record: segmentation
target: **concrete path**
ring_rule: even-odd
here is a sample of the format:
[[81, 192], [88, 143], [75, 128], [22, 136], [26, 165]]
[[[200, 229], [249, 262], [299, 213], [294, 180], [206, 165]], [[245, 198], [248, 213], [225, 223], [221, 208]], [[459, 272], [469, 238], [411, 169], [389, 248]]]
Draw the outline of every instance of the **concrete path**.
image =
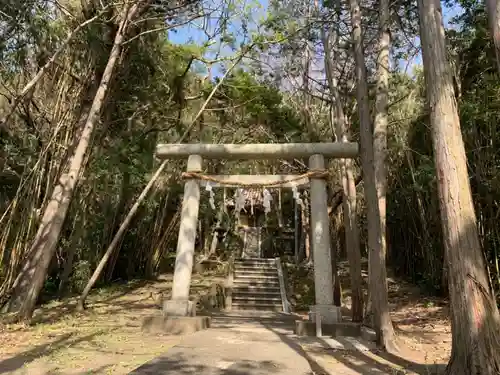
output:
[[[332, 373], [316, 363], [304, 350], [302, 346], [317, 345], [326, 346], [332, 349], [347, 349], [336, 345], [350, 345], [348, 343], [329, 342], [322, 339], [308, 338], [300, 339], [293, 335], [293, 324], [296, 317], [277, 313], [247, 312], [219, 315], [212, 317], [212, 328], [189, 335], [182, 339], [180, 344], [170, 349], [163, 355], [149, 362], [130, 373], [129, 375], [144, 375], [148, 374], [167, 375], [185, 375], [189, 374], [218, 375], [317, 375]], [[321, 344], [315, 340], [322, 340]], [[355, 348], [359, 350], [365, 348]]]
[[212, 328], [188, 336], [182, 339], [180, 344], [168, 350], [164, 355], [149, 362], [133, 371], [130, 375], [144, 375], [148, 374], [167, 375], [201, 374], [206, 375], [265, 375], [269, 374], [284, 375], [313, 375], [308, 362], [304, 357], [297, 353], [301, 346], [295, 343], [296, 349], [283, 341], [282, 335], [290, 334], [290, 319], [282, 319], [277, 315], [268, 314], [256, 321], [257, 316], [254, 312], [243, 314], [226, 314], [212, 317]]

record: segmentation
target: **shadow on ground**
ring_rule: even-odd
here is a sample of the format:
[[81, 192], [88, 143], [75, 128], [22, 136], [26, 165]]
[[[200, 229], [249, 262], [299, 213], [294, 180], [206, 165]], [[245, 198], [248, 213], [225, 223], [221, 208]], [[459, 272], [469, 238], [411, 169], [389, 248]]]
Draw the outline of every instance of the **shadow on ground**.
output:
[[[375, 350], [364, 352], [357, 350], [322, 349], [322, 350], [314, 349], [308, 354], [296, 340], [296, 339], [277, 331], [275, 327], [264, 323], [263, 325], [268, 329], [273, 332], [286, 344], [307, 360], [315, 374], [335, 374], [331, 371], [328, 371], [313, 358], [312, 353], [327, 355], [359, 374], [363, 375], [386, 374], [394, 375], [407, 374], [409, 370], [420, 375], [426, 375], [439, 374], [444, 371], [446, 364], [441, 364], [429, 365], [412, 362], [400, 357], [379, 350]], [[327, 346], [329, 345], [319, 337], [314, 339]], [[380, 361], [375, 357], [380, 357]], [[342, 341], [340, 337], [338, 341]]]
[[[278, 314], [279, 317], [273, 316], [261, 318], [250, 317], [214, 316], [214, 326], [218, 328], [227, 328], [234, 329], [246, 322], [258, 321], [262, 326], [271, 331], [298, 354], [306, 359], [309, 363], [313, 371], [317, 374], [329, 374], [329, 372], [314, 359], [310, 354], [320, 354], [329, 356], [339, 362], [360, 374], [367, 375], [382, 373], [387, 373], [393, 375], [406, 373], [405, 370], [414, 372], [420, 375], [440, 374], [445, 368], [447, 364], [426, 364], [418, 363], [378, 350], [373, 350], [369, 352], [363, 352], [356, 350], [320, 349], [319, 348], [308, 350], [309, 354], [305, 351], [296, 338], [285, 331], [293, 331], [293, 325], [296, 317], [282, 314]], [[329, 345], [320, 338], [310, 338], [318, 341], [324, 347]]]
[[[321, 345], [303, 347], [299, 339], [292, 335], [294, 322], [297, 317], [280, 314], [270, 314], [263, 317], [251, 316], [238, 316], [231, 314], [213, 314], [213, 328], [243, 333], [247, 331], [249, 323], [257, 324], [263, 328], [271, 332], [298, 355], [307, 361], [313, 375], [347, 374], [374, 375], [380, 374], [395, 375], [411, 372], [421, 375], [437, 374], [443, 369], [445, 365], [434, 366], [421, 364], [409, 361], [403, 358], [374, 350], [365, 352], [358, 350], [340, 350], [331, 348], [326, 341], [320, 338], [309, 338]], [[183, 375], [200, 373], [206, 375], [261, 375], [279, 372], [280, 363], [271, 361], [241, 361], [233, 359], [211, 358], [214, 364], [208, 365], [192, 364], [188, 355], [186, 346], [186, 358], [178, 352], [171, 354], [167, 353], [163, 356], [142, 366], [128, 375], [135, 375], [162, 374], [166, 375], [175, 374]], [[245, 340], [250, 342], [255, 341], [256, 345], [268, 342], [265, 338], [259, 338], [255, 340]]]
[[[190, 340], [184, 341], [168, 352], [156, 359], [147, 363], [133, 371], [128, 375], [182, 375], [186, 374], [221, 375], [253, 375], [286, 374], [302, 375], [327, 374], [326, 372], [319, 372], [313, 373], [308, 366], [309, 361], [300, 360], [293, 363], [294, 356], [288, 351], [281, 356], [274, 356], [275, 351], [279, 353], [276, 343], [282, 344], [275, 336], [263, 332], [267, 325], [275, 327], [279, 330], [283, 330], [290, 328], [290, 324], [293, 320], [280, 320], [274, 316], [258, 317], [252, 316], [248, 317], [236, 316], [229, 314], [212, 313], [212, 322], [210, 330], [196, 333], [198, 340]], [[218, 346], [221, 332], [231, 332], [228, 336], [221, 338], [227, 340], [229, 346], [236, 345], [242, 345], [239, 349], [235, 347], [230, 350], [224, 345]], [[207, 339], [206, 334], [211, 331], [215, 333], [212, 339], [214, 347], [204, 347], [199, 344]], [[295, 345], [291, 348], [300, 353], [302, 357], [307, 359], [306, 354], [299, 345], [291, 340], [288, 345]], [[249, 345], [258, 349], [254, 359], [252, 354], [238, 351]], [[236, 341], [232, 345], [231, 340]], [[262, 355], [263, 351], [267, 354]]]
[[[79, 295], [75, 294], [68, 295], [62, 300], [58, 302], [54, 299], [44, 301], [44, 305], [39, 307], [30, 323], [31, 325], [44, 324], [55, 324], [71, 315], [79, 316], [91, 315], [96, 308], [106, 308], [106, 313], [112, 314], [124, 310], [140, 310], [150, 309], [154, 304], [150, 296], [137, 300], [130, 301], [130, 300], [123, 301], [122, 298], [133, 297], [142, 294], [146, 289], [156, 295], [160, 294], [167, 298], [170, 293], [170, 288], [171, 276], [162, 275], [157, 279], [152, 280], [140, 279], [132, 280], [128, 282], [124, 282], [116, 283], [111, 286], [94, 290], [87, 299], [87, 309], [81, 313], [76, 310], [77, 302]], [[209, 289], [214, 281], [220, 281], [221, 276], [217, 272], [205, 273], [202, 280], [194, 279], [191, 288], [192, 295], [197, 295]]]
[[148, 363], [129, 373], [129, 375], [157, 375], [166, 374], [171, 375], [175, 374], [180, 375], [192, 375], [196, 374], [211, 375], [266, 375], [271, 374], [276, 371], [279, 364], [271, 361], [240, 361], [236, 363], [233, 361], [227, 361], [213, 358], [214, 366], [194, 364], [192, 364], [187, 357], [177, 355], [174, 359], [167, 356], [159, 358]]
[[[76, 311], [77, 300], [79, 296], [76, 294], [66, 295], [59, 303], [56, 299], [45, 300], [43, 306], [39, 306], [30, 322], [31, 325], [42, 324], [53, 324], [58, 322], [62, 319], [66, 318], [71, 314], [85, 314], [86, 311], [80, 313]], [[155, 280], [133, 280], [127, 283], [116, 284], [112, 287], [99, 289], [91, 294], [87, 300], [93, 304], [116, 306], [120, 305], [115, 302], [125, 296], [133, 294], [133, 292], [149, 285], [154, 285]]]
[[49, 355], [65, 347], [71, 346], [81, 342], [90, 341], [96, 337], [108, 331], [100, 331], [92, 334], [77, 338], [73, 338], [73, 334], [64, 334], [55, 340], [51, 342], [36, 346], [33, 348], [7, 359], [0, 361], [0, 374], [5, 374], [13, 372], [23, 367], [39, 358], [39, 357]]

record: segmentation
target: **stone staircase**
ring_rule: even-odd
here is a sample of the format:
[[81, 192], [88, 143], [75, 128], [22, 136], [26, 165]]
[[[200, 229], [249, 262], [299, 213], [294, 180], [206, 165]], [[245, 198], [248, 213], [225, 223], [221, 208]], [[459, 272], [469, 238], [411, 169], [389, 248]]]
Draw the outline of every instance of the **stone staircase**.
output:
[[232, 310], [252, 310], [283, 311], [278, 272], [275, 260], [262, 258], [244, 258], [236, 259], [234, 263], [234, 269], [232, 295]]

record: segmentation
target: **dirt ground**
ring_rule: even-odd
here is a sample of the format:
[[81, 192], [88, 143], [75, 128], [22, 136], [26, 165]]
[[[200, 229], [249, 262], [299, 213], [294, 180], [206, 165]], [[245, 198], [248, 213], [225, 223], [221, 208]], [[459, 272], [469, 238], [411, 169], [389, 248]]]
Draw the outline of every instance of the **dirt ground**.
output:
[[[163, 276], [156, 282], [135, 282], [111, 288], [98, 290], [89, 296], [87, 309], [83, 314], [75, 311], [75, 298], [57, 302], [49, 303], [36, 311], [34, 321], [30, 326], [18, 324], [7, 324], [8, 317], [4, 317], [0, 322], [0, 374], [56, 375], [97, 374], [126, 374], [141, 364], [154, 358], [179, 342], [180, 337], [160, 335], [142, 334], [141, 327], [143, 318], [159, 312], [159, 307], [157, 301], [160, 294], [171, 290], [171, 276]], [[225, 280], [218, 274], [204, 274], [203, 276], [193, 275], [193, 292], [202, 294], [208, 291], [213, 283]]]
[[[417, 288], [403, 282], [398, 281], [397, 283], [389, 279], [389, 296], [392, 320], [397, 334], [400, 353], [396, 356], [377, 350], [372, 350], [367, 352], [324, 349], [316, 347], [304, 348], [311, 359], [318, 364], [321, 369], [317, 374], [353, 375], [374, 375], [381, 374], [392, 375], [407, 374], [430, 375], [443, 373], [451, 352], [451, 326], [448, 316], [448, 302], [442, 299], [421, 297]], [[347, 316], [349, 310], [342, 312]]]
[[[78, 313], [74, 310], [75, 304], [73, 299], [50, 303], [37, 310], [34, 321], [32, 325], [8, 324], [5, 318], [0, 323], [0, 374], [126, 374], [139, 365], [157, 356], [178, 343], [181, 338], [162, 335], [143, 334], [141, 330], [142, 318], [160, 312], [156, 299], [159, 294], [170, 290], [172, 276], [163, 276], [156, 282], [137, 282], [96, 291], [89, 297], [88, 308], [84, 313]], [[415, 373], [425, 375], [440, 373], [449, 356], [451, 345], [451, 334], [446, 301], [421, 297], [416, 287], [389, 279], [392, 318], [401, 343], [402, 352], [399, 357], [391, 357], [375, 350], [370, 352], [355, 352], [324, 350], [305, 348], [310, 357], [329, 373], [349, 375], [360, 374], [400, 374]], [[193, 292], [200, 294], [206, 293], [215, 282], [223, 283], [223, 276], [215, 274], [193, 275]]]

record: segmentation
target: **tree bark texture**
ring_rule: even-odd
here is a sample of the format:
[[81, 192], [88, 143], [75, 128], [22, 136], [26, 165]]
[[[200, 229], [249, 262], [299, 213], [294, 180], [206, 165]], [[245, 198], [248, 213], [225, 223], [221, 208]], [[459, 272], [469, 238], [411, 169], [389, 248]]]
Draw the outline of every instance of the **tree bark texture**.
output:
[[387, 180], [387, 168], [386, 164], [387, 154], [387, 128], [388, 124], [389, 66], [389, 52], [390, 42], [389, 19], [389, 0], [380, 0], [379, 7], [379, 48], [377, 62], [377, 77], [373, 142], [374, 146], [374, 156], [375, 176], [378, 199], [381, 231], [381, 250], [384, 256], [387, 250], [386, 237], [386, 202]]
[[330, 245], [331, 253], [332, 270], [333, 280], [333, 302], [334, 306], [341, 307], [342, 301], [343, 300], [341, 283], [338, 266], [338, 262], [340, 253], [341, 244], [339, 235], [341, 231], [342, 222], [341, 213], [339, 212], [333, 214], [330, 222], [330, 226], [331, 246]]
[[302, 233], [304, 241], [304, 248], [305, 258], [308, 263], [312, 263], [313, 259], [312, 250], [311, 252], [310, 233], [311, 230], [310, 225], [310, 219], [309, 200], [305, 197], [301, 206], [301, 215]]
[[361, 23], [361, 14], [358, 0], [349, 0], [352, 24], [352, 35], [354, 51], [357, 91], [358, 112], [360, 120], [360, 148], [363, 176], [365, 183], [365, 191], [367, 211], [368, 229], [369, 275], [369, 289], [376, 292], [371, 294], [374, 316], [374, 327], [377, 337], [377, 344], [388, 351], [398, 351], [395, 342], [396, 337], [389, 312], [387, 277], [386, 273], [385, 256], [382, 251], [380, 223], [374, 164], [373, 137], [371, 126], [368, 96], [367, 78], [363, 46]]
[[496, 58], [498, 72], [500, 75], [500, 0], [486, 0], [486, 7], [491, 33], [493, 40]]
[[448, 277], [451, 308], [452, 330], [452, 353], [445, 374], [462, 375], [491, 375], [500, 373], [500, 317], [489, 282], [486, 266], [479, 239], [467, 168], [465, 149], [462, 137], [450, 67], [447, 58], [441, 6], [439, 0], [419, 0], [420, 30], [427, 93], [433, 142], [444, 243], [449, 273]]
[[[358, 226], [356, 215], [357, 195], [352, 163], [352, 159], [340, 159], [340, 178], [343, 189], [342, 193], [343, 197], [342, 201], [343, 207], [345, 235], [345, 244], [350, 270], [351, 291], [352, 309], [351, 307], [352, 319], [355, 323], [363, 320], [363, 299], [361, 257]], [[325, 63], [327, 79], [333, 103], [332, 114], [332, 121], [337, 141], [343, 142], [347, 142], [347, 131], [346, 120], [335, 74], [334, 64], [338, 64], [337, 54], [330, 51], [337, 49], [338, 37], [338, 31], [334, 29], [329, 36], [323, 29], [322, 34], [322, 39], [325, 52]]]
[[[380, 230], [380, 256], [387, 260], [386, 225], [386, 202], [387, 180], [387, 168], [386, 164], [387, 152], [388, 99], [389, 90], [388, 86], [389, 76], [389, 49], [390, 45], [389, 14], [389, 0], [380, 0], [379, 7], [379, 40], [377, 62], [377, 75], [376, 88], [375, 111], [373, 130], [373, 143], [375, 178], [375, 182], [377, 193], [379, 214]], [[372, 326], [377, 326], [374, 315], [372, 297], [378, 290], [378, 281], [370, 278], [368, 295], [369, 295], [367, 307], [367, 319]], [[385, 266], [385, 261], [382, 266], [384, 267], [384, 273], [386, 274]], [[370, 259], [370, 266], [375, 262]], [[368, 275], [374, 275], [370, 271]]]

